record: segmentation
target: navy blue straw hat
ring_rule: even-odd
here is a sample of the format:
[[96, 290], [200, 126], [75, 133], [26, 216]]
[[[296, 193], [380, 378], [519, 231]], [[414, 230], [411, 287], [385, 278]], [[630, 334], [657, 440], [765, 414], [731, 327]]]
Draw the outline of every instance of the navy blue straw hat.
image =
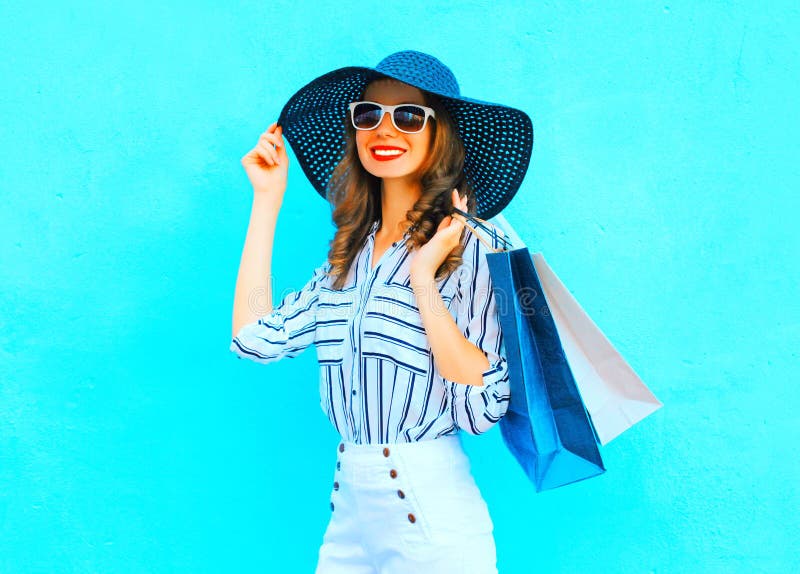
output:
[[349, 103], [361, 99], [366, 86], [375, 79], [392, 78], [436, 95], [453, 119], [465, 149], [465, 176], [476, 193], [477, 216], [487, 220], [505, 208], [520, 187], [529, 165], [533, 143], [533, 131], [531, 119], [525, 112], [505, 105], [460, 96], [459, 86], [452, 71], [435, 57], [412, 49], [389, 54], [375, 68], [355, 66], [340, 68], [318, 77], [296, 92], [282, 109], [278, 121], [304, 172], [318, 193], [324, 198], [333, 170], [343, 157], [346, 143], [344, 121], [347, 116]]

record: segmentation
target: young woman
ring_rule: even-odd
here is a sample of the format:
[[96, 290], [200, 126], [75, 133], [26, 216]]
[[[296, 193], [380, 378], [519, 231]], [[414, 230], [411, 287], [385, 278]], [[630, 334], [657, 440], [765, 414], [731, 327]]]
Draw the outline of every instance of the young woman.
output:
[[[512, 108], [462, 97], [453, 73], [433, 56], [409, 50], [390, 55], [375, 68], [347, 67], [322, 75], [295, 94], [242, 162], [254, 189], [252, 211], [236, 286], [231, 350], [240, 357], [264, 363], [295, 356], [314, 343], [319, 360], [321, 408], [340, 434], [331, 493], [331, 517], [319, 551], [317, 573], [497, 573], [493, 525], [461, 444], [461, 430], [477, 436], [495, 425], [506, 412], [509, 396], [507, 362], [484, 246], [473, 234], [464, 232], [465, 221], [453, 207], [486, 219], [499, 212], [515, 194], [529, 165], [533, 135], [529, 116]], [[315, 189], [331, 203], [336, 232], [326, 258], [300, 290], [289, 293], [273, 309], [269, 282], [274, 229], [287, 181], [288, 162], [284, 134]], [[252, 302], [262, 294], [268, 308], [256, 309]]]

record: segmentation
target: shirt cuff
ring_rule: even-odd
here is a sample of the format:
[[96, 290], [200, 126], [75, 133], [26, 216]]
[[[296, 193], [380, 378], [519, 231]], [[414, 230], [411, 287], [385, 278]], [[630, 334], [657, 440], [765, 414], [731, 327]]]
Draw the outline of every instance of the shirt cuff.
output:
[[507, 361], [503, 356], [491, 362], [488, 368], [482, 372], [483, 386], [463, 384], [443, 379], [450, 396], [453, 418], [456, 424], [471, 434], [481, 434], [490, 428], [502, 418], [507, 410], [510, 397], [510, 385], [508, 375]]

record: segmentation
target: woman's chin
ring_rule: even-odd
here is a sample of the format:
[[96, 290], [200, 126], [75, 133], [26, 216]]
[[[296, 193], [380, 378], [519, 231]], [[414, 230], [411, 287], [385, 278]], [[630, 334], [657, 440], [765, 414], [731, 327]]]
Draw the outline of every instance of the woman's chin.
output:
[[371, 162], [369, 165], [365, 166], [366, 171], [367, 171], [374, 176], [383, 179], [405, 179], [415, 173], [406, 166], [397, 165], [395, 166], [375, 165], [375, 162]]

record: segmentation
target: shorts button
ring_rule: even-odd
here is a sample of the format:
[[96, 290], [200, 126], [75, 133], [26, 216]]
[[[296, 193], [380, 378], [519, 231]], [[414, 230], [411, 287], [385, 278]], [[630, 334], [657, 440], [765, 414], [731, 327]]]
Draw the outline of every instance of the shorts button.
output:
[[339, 448], [339, 452], [344, 452], [344, 443], [340, 443]]
[[388, 457], [390, 453], [390, 449], [385, 447], [383, 450], [383, 455], [386, 457]]
[[413, 523], [417, 520], [416, 519], [414, 515], [415, 514], [410, 513], [408, 515], [408, 520], [412, 523]]
[[335, 481], [334, 484], [334, 490], [339, 490], [339, 485], [338, 481]]
[[397, 474], [397, 472], [395, 469], [391, 469], [389, 475], [390, 473], [391, 478], [396, 478]]
[[405, 495], [403, 491], [399, 489], [398, 489], [397, 493], [400, 499], [401, 497], [401, 499], [405, 498]]

